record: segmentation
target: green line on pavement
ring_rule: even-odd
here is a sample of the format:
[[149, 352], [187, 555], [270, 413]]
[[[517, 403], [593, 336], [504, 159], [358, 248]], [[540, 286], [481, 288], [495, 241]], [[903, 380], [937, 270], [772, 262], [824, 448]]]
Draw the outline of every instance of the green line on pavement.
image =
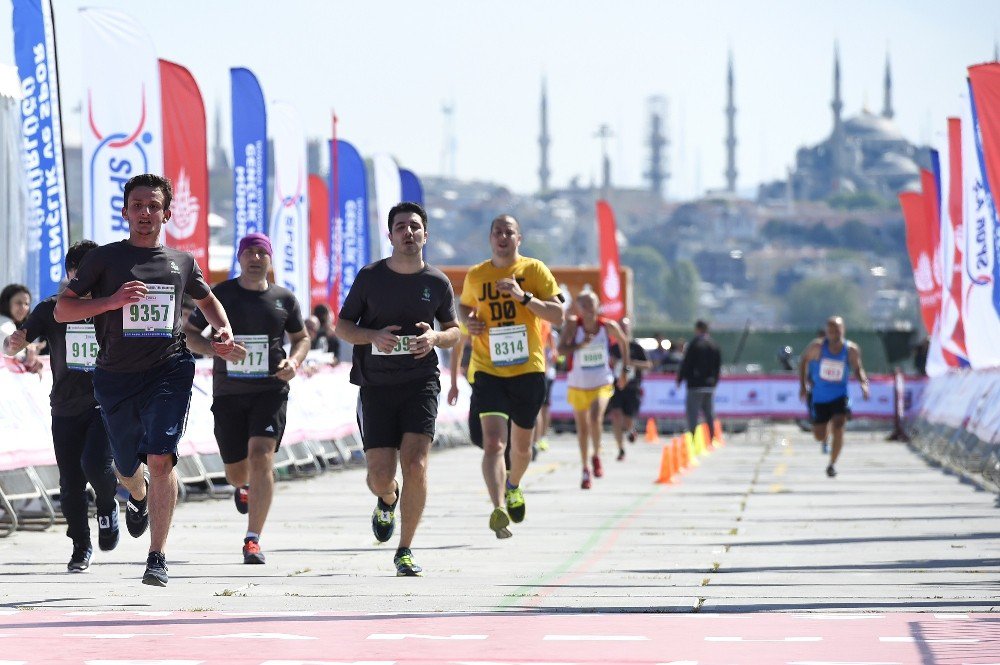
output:
[[654, 487], [609, 518], [595, 530], [583, 545], [581, 549], [567, 559], [559, 566], [553, 570], [543, 574], [530, 583], [522, 586], [505, 596], [498, 605], [496, 609], [506, 609], [516, 604], [518, 600], [530, 595], [532, 590], [567, 572], [587, 554], [613, 525], [634, 512], [643, 503], [656, 493], [664, 488], [664, 485], [654, 485]]

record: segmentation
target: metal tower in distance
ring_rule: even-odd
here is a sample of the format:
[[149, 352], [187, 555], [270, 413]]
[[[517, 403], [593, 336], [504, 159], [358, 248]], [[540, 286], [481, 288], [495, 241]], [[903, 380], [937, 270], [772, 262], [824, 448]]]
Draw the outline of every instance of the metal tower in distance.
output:
[[736, 109], [734, 101], [734, 81], [732, 52], [730, 51], [728, 59], [727, 84], [727, 105], [725, 110], [727, 121], [727, 137], [725, 142], [727, 155], [727, 166], [725, 174], [726, 180], [726, 191], [735, 195], [737, 174], [736, 165], [736, 148], [735, 121]]
[[648, 99], [648, 106], [650, 122], [647, 143], [649, 150], [649, 161], [647, 169], [643, 175], [648, 180], [651, 191], [662, 197], [666, 197], [666, 186], [670, 176], [666, 148], [669, 144], [667, 128], [667, 101], [665, 97], [659, 96], [653, 96]]
[[602, 155], [602, 187], [601, 185], [602, 196], [606, 198], [609, 194], [611, 189], [611, 164], [608, 152], [608, 140], [615, 137], [609, 125], [605, 123], [600, 125], [594, 137], [600, 139]]

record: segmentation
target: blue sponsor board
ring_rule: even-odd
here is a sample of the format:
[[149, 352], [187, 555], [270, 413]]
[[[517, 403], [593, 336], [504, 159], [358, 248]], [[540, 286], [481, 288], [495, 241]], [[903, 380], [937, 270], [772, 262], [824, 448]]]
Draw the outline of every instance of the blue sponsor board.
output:
[[237, 250], [240, 239], [250, 233], [268, 233], [267, 172], [266, 106], [261, 89], [256, 77], [248, 68], [232, 68], [231, 72], [231, 99], [234, 160], [234, 224], [233, 259], [230, 276], [235, 278], [239, 273]]
[[23, 155], [29, 198], [27, 280], [36, 298], [41, 299], [55, 294], [64, 275], [64, 260], [68, 242], [59, 97], [51, 7], [48, 0], [13, 0], [13, 19], [15, 56], [23, 98], [21, 102], [21, 121]]
[[399, 168], [401, 187], [401, 200], [418, 203], [423, 207], [424, 199], [423, 189], [419, 179], [413, 172], [407, 169]]
[[369, 244], [368, 204], [365, 165], [358, 151], [349, 142], [338, 140], [337, 145], [338, 166], [337, 170], [338, 180], [336, 189], [339, 207], [335, 226], [334, 237], [339, 238], [340, 274], [340, 284], [338, 310], [342, 305], [359, 270], [370, 262]]

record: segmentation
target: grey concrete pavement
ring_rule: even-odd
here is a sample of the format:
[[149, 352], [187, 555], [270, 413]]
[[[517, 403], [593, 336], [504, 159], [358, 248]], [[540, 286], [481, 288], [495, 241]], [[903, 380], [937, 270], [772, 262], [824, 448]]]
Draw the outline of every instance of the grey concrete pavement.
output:
[[311, 479], [280, 483], [261, 544], [269, 561], [265, 566], [243, 566], [241, 552], [245, 521], [230, 501], [194, 500], [178, 506], [167, 554], [171, 580], [165, 589], [140, 585], [148, 536], [134, 540], [123, 530], [120, 546], [111, 553], [95, 552], [90, 570], [79, 575], [64, 572], [71, 545], [59, 525], [45, 532], [23, 531], [0, 541], [0, 607], [157, 610], [409, 612], [537, 610], [541, 611], [740, 612], [761, 610], [862, 612], [873, 611], [997, 611], [1000, 604], [1000, 514], [995, 497], [928, 465], [901, 445], [851, 432], [835, 479], [828, 479], [818, 444], [788, 425], [746, 435], [737, 435], [674, 484], [656, 485], [661, 447], [641, 442], [628, 446], [627, 460], [618, 464], [608, 435], [604, 455], [606, 474], [589, 492], [579, 489], [579, 461], [574, 437], [559, 435], [532, 466], [525, 481], [527, 520], [512, 527], [515, 537], [500, 542], [486, 526], [490, 508], [480, 473], [480, 450], [468, 446], [434, 453], [430, 463], [430, 498], [414, 547], [415, 560], [426, 569], [422, 578], [396, 578], [392, 561], [396, 541], [376, 546], [369, 524], [374, 501], [366, 489], [363, 469], [334, 472]]

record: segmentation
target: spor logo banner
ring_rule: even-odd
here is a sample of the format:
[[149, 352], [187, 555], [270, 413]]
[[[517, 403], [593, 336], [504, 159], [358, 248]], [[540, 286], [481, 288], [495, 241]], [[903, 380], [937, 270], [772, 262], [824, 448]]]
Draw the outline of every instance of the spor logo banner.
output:
[[231, 89], [232, 135], [234, 154], [233, 177], [234, 219], [233, 260], [229, 277], [239, 276], [237, 250], [240, 239], [250, 233], [268, 233], [267, 222], [268, 213], [267, 196], [267, 112], [263, 94], [257, 78], [250, 69], [234, 68], [230, 70]]
[[28, 274], [29, 287], [39, 300], [56, 293], [64, 272], [64, 260], [68, 242], [59, 92], [51, 6], [49, 0], [13, 0], [14, 48], [22, 95], [21, 107], [23, 158], [28, 184], [29, 203]]
[[295, 108], [286, 102], [273, 102], [270, 115], [273, 132], [274, 158], [274, 186], [273, 207], [269, 232], [274, 252], [273, 263], [276, 281], [294, 293], [302, 311], [310, 310], [310, 271], [309, 260], [308, 189], [305, 138], [302, 126]]
[[337, 140], [337, 176], [338, 208], [335, 226], [334, 237], [338, 242], [338, 252], [340, 259], [339, 301], [337, 305], [338, 311], [347, 295], [359, 270], [370, 262], [368, 208], [368, 199], [364, 163], [360, 155], [353, 145], [343, 140]]
[[121, 216], [124, 187], [130, 177], [144, 173], [163, 174], [163, 164], [159, 64], [150, 35], [128, 15], [119, 11], [96, 8], [84, 8], [79, 10], [83, 25], [82, 38], [88, 47], [84, 50], [83, 71], [87, 86], [84, 93], [83, 161], [84, 169], [84, 235], [100, 244], [116, 241], [128, 236], [128, 226]]

